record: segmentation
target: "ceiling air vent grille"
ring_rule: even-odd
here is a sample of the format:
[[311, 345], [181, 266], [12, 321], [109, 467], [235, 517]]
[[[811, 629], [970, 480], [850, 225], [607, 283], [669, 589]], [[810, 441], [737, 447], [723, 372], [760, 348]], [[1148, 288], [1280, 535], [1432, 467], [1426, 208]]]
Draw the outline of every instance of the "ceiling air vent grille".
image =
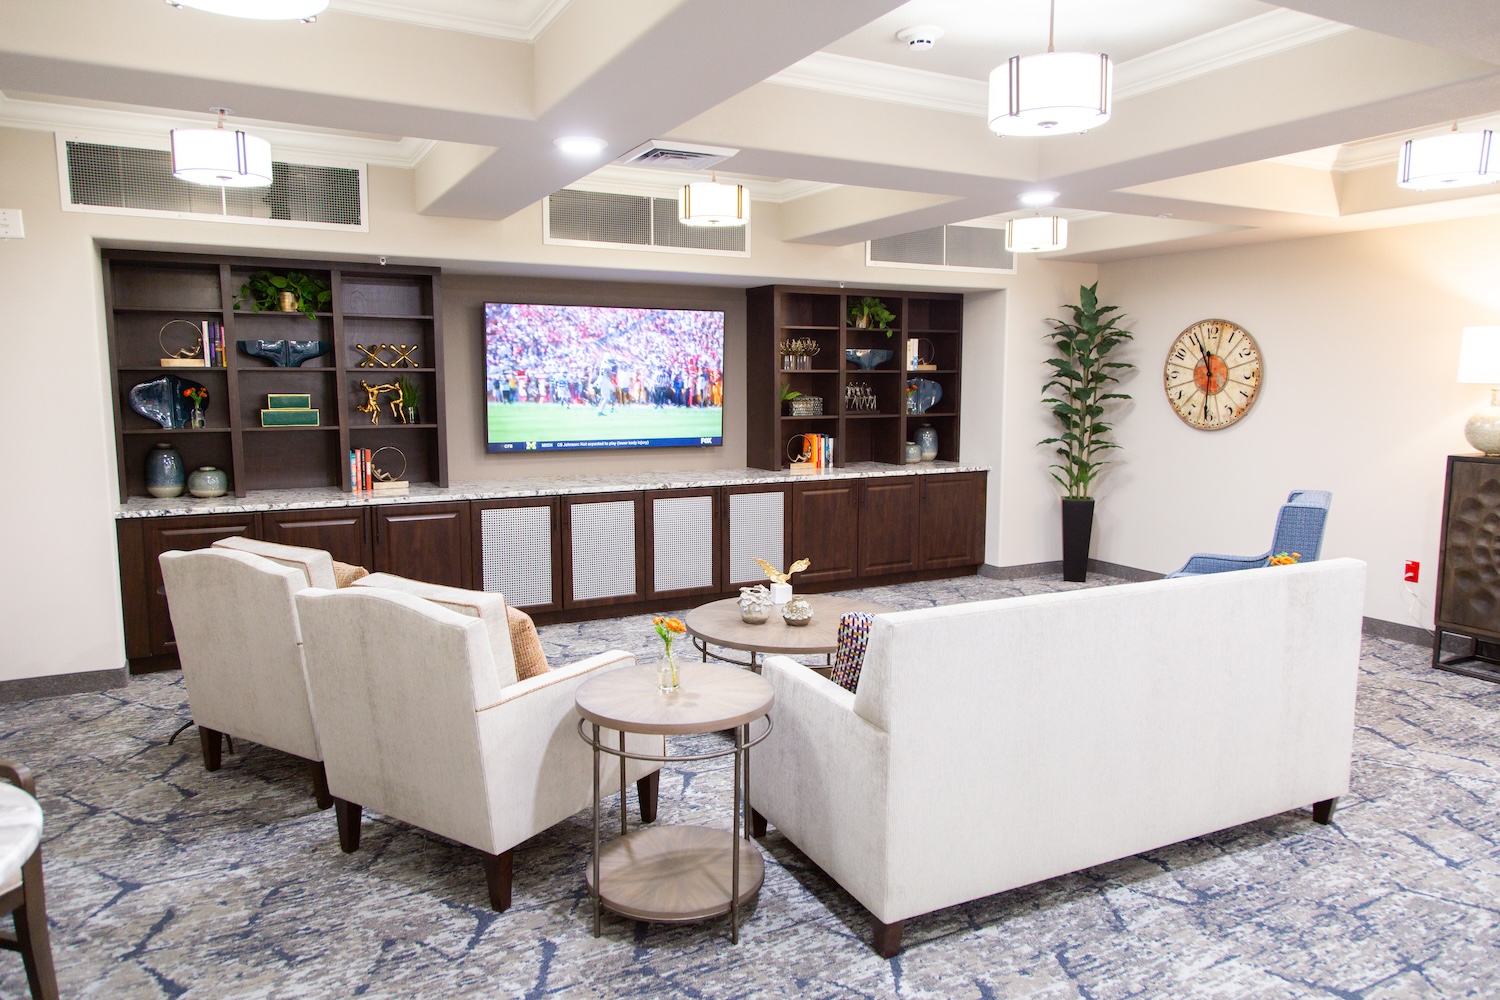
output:
[[616, 161], [619, 165], [680, 170], [700, 170], [709, 168], [736, 154], [739, 150], [733, 148], [651, 140], [625, 154]]
[[267, 188], [215, 188], [173, 178], [169, 151], [66, 140], [64, 152], [68, 209], [111, 211], [126, 214], [166, 214], [210, 220], [364, 229], [364, 180], [362, 168], [273, 162], [273, 183]]
[[706, 254], [748, 256], [748, 227], [687, 227], [678, 222], [678, 200], [673, 198], [563, 189], [546, 198], [544, 217], [544, 242], [552, 244], [596, 246], [617, 249], [637, 249]]
[[1004, 248], [1004, 230], [976, 226], [946, 225], [867, 242], [867, 264], [874, 266], [889, 266], [1014, 272], [1014, 255]]

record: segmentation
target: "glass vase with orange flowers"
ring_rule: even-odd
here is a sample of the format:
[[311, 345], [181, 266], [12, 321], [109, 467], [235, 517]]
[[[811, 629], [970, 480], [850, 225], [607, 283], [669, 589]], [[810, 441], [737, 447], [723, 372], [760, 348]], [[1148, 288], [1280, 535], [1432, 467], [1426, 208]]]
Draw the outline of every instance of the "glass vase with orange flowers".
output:
[[675, 691], [679, 685], [679, 672], [673, 649], [673, 641], [676, 636], [687, 632], [684, 623], [674, 617], [655, 616], [652, 621], [657, 633], [664, 643], [664, 654], [657, 664], [659, 689], [666, 694]]
[[202, 387], [188, 386], [182, 390], [183, 396], [191, 402], [193, 409], [190, 426], [194, 428], [202, 428], [205, 424], [203, 411], [208, 399], [208, 390]]

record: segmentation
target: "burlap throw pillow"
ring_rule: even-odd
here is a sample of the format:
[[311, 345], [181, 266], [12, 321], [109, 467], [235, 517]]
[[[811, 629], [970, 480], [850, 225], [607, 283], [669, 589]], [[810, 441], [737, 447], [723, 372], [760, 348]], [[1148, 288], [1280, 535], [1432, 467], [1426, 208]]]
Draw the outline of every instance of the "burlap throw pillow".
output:
[[532, 619], [528, 614], [507, 605], [506, 609], [511, 643], [518, 681], [545, 674], [550, 670]]
[[348, 587], [355, 581], [369, 575], [369, 571], [361, 566], [347, 564], [334, 560], [332, 563], [336, 586], [340, 588]]

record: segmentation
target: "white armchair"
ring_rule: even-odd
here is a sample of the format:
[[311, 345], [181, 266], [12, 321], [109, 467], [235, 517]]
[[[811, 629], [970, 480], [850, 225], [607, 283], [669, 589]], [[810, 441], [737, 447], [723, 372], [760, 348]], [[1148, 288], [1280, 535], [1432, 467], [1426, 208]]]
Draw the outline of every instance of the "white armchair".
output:
[[[612, 650], [517, 683], [503, 601], [498, 595], [433, 588], [442, 604], [407, 593], [373, 587], [353, 587], [339, 591], [311, 589], [296, 596], [306, 649], [310, 687], [344, 851], [358, 850], [361, 810], [366, 807], [472, 847], [482, 853], [492, 908], [500, 912], [510, 905], [514, 847], [590, 805], [593, 785], [593, 753], [578, 735], [574, 696], [579, 685], [597, 672], [634, 664], [632, 654]], [[654, 814], [657, 764], [630, 761], [625, 775], [636, 780], [644, 818]], [[662, 754], [664, 738], [632, 735], [625, 746], [635, 752]], [[618, 766], [609, 757], [600, 789], [619, 788]]]
[[[219, 770], [224, 734], [240, 737], [309, 760], [319, 809], [332, 805], [308, 695], [299, 624], [293, 594], [309, 585], [308, 571], [230, 547], [216, 546], [195, 551], [162, 553], [160, 563], [193, 721], [198, 725], [205, 769]], [[327, 561], [327, 552], [275, 546], [320, 555]]]

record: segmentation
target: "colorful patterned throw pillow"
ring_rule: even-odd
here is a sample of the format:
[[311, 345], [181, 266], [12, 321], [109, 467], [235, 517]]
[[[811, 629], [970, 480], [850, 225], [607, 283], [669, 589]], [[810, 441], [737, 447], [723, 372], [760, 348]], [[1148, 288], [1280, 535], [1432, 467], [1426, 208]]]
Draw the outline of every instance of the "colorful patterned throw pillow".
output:
[[873, 614], [862, 612], [850, 612], [841, 616], [837, 637], [837, 646], [831, 679], [851, 693], [856, 690], [866, 651]]

